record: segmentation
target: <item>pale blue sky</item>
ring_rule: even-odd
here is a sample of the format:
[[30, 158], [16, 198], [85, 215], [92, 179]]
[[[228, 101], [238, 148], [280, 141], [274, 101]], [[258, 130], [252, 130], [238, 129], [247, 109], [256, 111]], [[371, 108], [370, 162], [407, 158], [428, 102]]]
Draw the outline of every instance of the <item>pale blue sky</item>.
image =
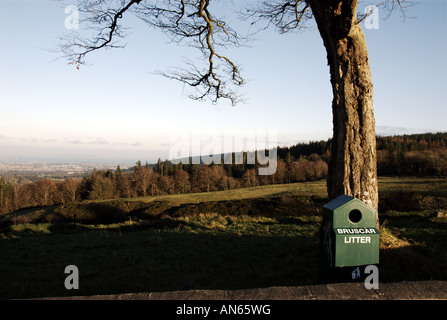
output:
[[[292, 145], [300, 141], [328, 139], [332, 135], [331, 90], [325, 50], [317, 30], [281, 35], [272, 30], [260, 33], [250, 46], [231, 50], [231, 58], [242, 65], [245, 78], [250, 82], [242, 89], [248, 102], [233, 107], [224, 101], [215, 106], [208, 102], [196, 102], [184, 97], [182, 84], [156, 75], [153, 71], [182, 66], [183, 58], [194, 58], [200, 55], [195, 49], [168, 44], [165, 36], [135, 18], [126, 19], [132, 27], [125, 49], [100, 51], [87, 56], [88, 65], [77, 70], [65, 60], [52, 61], [58, 56], [44, 49], [56, 47], [59, 36], [68, 32], [63, 24], [67, 15], [59, 2], [48, 0], [0, 0], [0, 159], [60, 161], [101, 161], [117, 163], [133, 163], [138, 160], [154, 162], [158, 157], [167, 158], [170, 146], [169, 138], [172, 133], [180, 134], [199, 129], [205, 132], [223, 133], [227, 129], [241, 130], [246, 129], [276, 129], [279, 145]], [[403, 21], [398, 13], [384, 21], [385, 13], [379, 9], [379, 29], [364, 30], [367, 42], [374, 85], [374, 101], [377, 132], [396, 131], [409, 133], [447, 131], [447, 1], [422, 1], [406, 13], [414, 18]]]

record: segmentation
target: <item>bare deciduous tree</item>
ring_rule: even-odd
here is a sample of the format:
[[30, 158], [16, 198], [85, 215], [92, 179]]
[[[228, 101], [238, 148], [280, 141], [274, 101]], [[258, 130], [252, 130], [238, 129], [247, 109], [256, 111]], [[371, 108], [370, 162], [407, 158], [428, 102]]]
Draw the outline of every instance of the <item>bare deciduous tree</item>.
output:
[[155, 174], [150, 166], [137, 166], [135, 171], [132, 175], [132, 179], [134, 180], [136, 189], [137, 189], [139, 194], [142, 196], [147, 196], [147, 192], [149, 187], [151, 187], [151, 195], [155, 194], [154, 193], [153, 186], [155, 182], [156, 178]]
[[65, 202], [65, 197], [66, 197], [68, 201], [66, 202], [72, 202], [76, 200], [76, 197], [80, 183], [81, 183], [80, 179], [66, 179], [61, 183], [62, 197], [63, 202]]
[[38, 202], [40, 205], [47, 206], [51, 204], [52, 204], [53, 193], [57, 190], [55, 181], [53, 181], [49, 179], [43, 179], [45, 180], [40, 180], [35, 183], [36, 191], [36, 195], [40, 198]]
[[185, 171], [181, 169], [175, 172], [174, 175], [175, 189], [180, 193], [185, 193], [190, 190], [189, 174]]

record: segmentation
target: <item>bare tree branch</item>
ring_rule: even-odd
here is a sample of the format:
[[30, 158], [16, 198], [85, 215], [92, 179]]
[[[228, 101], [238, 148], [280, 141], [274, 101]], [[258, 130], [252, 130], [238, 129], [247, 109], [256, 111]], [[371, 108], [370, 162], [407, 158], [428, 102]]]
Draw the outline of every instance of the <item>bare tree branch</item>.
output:
[[165, 76], [188, 84], [196, 92], [189, 95], [192, 99], [201, 100], [208, 96], [214, 104], [221, 98], [229, 99], [233, 105], [240, 101], [240, 97], [232, 87], [241, 87], [244, 83], [239, 67], [230, 58], [217, 51], [232, 46], [239, 46], [242, 38], [222, 20], [215, 17], [209, 9], [210, 0], [169, 0], [165, 1], [157, 1], [154, 5], [145, 3], [141, 6], [135, 9], [136, 15], [148, 24], [165, 32], [173, 42], [199, 48], [207, 62], [207, 68], [199, 69], [190, 60], [187, 64], [189, 70], [183, 68], [172, 71], [159, 73]]
[[[365, 13], [358, 12], [357, 15], [357, 23], [359, 24], [368, 17], [374, 12], [374, 11], [373, 7], [372, 9]], [[383, 5], [383, 3], [379, 3], [381, 4], [376, 5], [376, 7]]]
[[[395, 12], [397, 7], [401, 15], [404, 20], [411, 17], [407, 16], [406, 11], [408, 8], [416, 4], [414, 1], [404, 0], [385, 0], [383, 1], [379, 1], [373, 6], [383, 8], [383, 10], [386, 14], [385, 20], [389, 18], [393, 12]], [[357, 17], [358, 23], [360, 23], [374, 12], [371, 10], [366, 13], [360, 13], [362, 12], [357, 13]]]
[[[181, 82], [189, 86], [192, 91], [189, 95], [192, 99], [201, 100], [208, 98], [214, 103], [223, 98], [228, 99], [233, 105], [241, 101], [240, 96], [237, 89], [244, 85], [244, 80], [239, 66], [232, 60], [224, 54], [225, 49], [239, 46], [247, 39], [242, 37], [223, 20], [213, 14], [210, 5], [211, 0], [80, 0], [78, 5], [79, 11], [86, 17], [80, 22], [95, 32], [93, 37], [86, 38], [75, 32], [64, 36], [59, 46], [59, 52], [63, 53], [64, 57], [77, 67], [85, 62], [86, 55], [97, 50], [111, 48], [121, 48], [125, 46], [117, 41], [125, 37], [125, 28], [121, 27], [120, 20], [124, 14], [132, 13], [149, 25], [166, 33], [172, 42], [196, 48], [202, 53], [203, 67], [198, 67], [189, 60], [186, 64], [187, 68], [178, 68], [158, 73], [164, 76]], [[263, 0], [258, 2], [257, 6], [250, 7], [241, 15], [246, 19], [252, 20], [252, 25], [257, 25], [263, 21], [267, 23], [262, 29], [272, 26], [276, 27], [280, 33], [287, 33], [296, 30], [304, 30], [309, 28], [308, 21], [314, 18], [310, 4], [313, 0]], [[403, 14], [405, 10], [413, 2], [404, 0], [385, 0], [379, 3], [389, 12], [394, 11], [394, 7], [398, 6]], [[318, 7], [330, 6], [331, 2], [327, 0], [318, 0]], [[357, 15], [357, 24], [368, 16], [367, 15]]]
[[266, 29], [272, 25], [277, 28], [281, 34], [287, 33], [293, 30], [302, 30], [307, 29], [306, 21], [313, 19], [312, 11], [306, 1], [302, 0], [277, 0], [269, 1], [260, 1], [256, 6], [248, 8], [245, 13], [241, 13], [244, 19], [253, 19], [252, 25], [260, 23], [262, 21], [266, 21], [267, 25], [261, 29]]
[[[265, 29], [271, 26], [276, 27], [281, 34], [287, 33], [296, 30], [305, 30], [309, 28], [306, 22], [314, 18], [313, 14], [309, 5], [309, 1], [305, 0], [263, 0], [253, 7], [247, 8], [246, 12], [241, 13], [242, 17], [247, 20], [252, 20], [252, 25], [258, 24], [263, 21], [268, 24], [260, 29]], [[404, 19], [409, 17], [406, 14], [406, 9], [415, 4], [413, 1], [405, 0], [384, 0], [375, 2], [377, 7], [381, 6], [387, 14], [387, 18], [398, 8]], [[357, 24], [362, 21], [372, 13], [372, 11], [365, 13], [357, 13]], [[331, 1], [318, 0], [322, 6], [329, 6]]]
[[119, 22], [124, 13], [130, 12], [148, 24], [166, 33], [172, 41], [178, 44], [194, 47], [199, 49], [203, 56], [206, 67], [198, 68], [191, 62], [187, 63], [189, 70], [183, 68], [159, 73], [169, 78], [180, 81], [190, 86], [194, 92], [190, 94], [191, 99], [202, 100], [207, 96], [214, 104], [221, 98], [229, 99], [233, 105], [242, 100], [234, 88], [243, 86], [244, 82], [237, 64], [221, 51], [232, 46], [238, 46], [244, 38], [239, 36], [237, 32], [228, 26], [224, 20], [218, 18], [211, 13], [210, 6], [210, 0], [127, 0], [115, 1], [97, 0], [93, 1], [83, 0], [79, 4], [80, 11], [87, 17], [80, 23], [88, 23], [96, 33], [93, 38], [85, 38], [76, 33], [65, 35], [60, 43], [59, 48], [66, 58], [78, 67], [85, 62], [85, 56], [93, 51], [105, 48], [115, 48], [124, 47], [115, 40], [124, 37], [123, 29]]
[[388, 18], [394, 11], [395, 13], [396, 4], [397, 6], [403, 19], [404, 20], [411, 17], [406, 15], [406, 10], [410, 7], [416, 4], [416, 2], [408, 0], [386, 0], [381, 3], [382, 5], [383, 3], [384, 10], [388, 12], [388, 16], [385, 18]]
[[[121, 0], [119, 8], [112, 8], [106, 1], [95, 1], [81, 0], [78, 6], [80, 12], [84, 13], [88, 16], [80, 22], [82, 23], [89, 22], [94, 26], [89, 27], [97, 32], [96, 36], [91, 40], [83, 37], [78, 33], [74, 32], [63, 37], [58, 47], [67, 59], [78, 66], [85, 63], [85, 56], [90, 52], [104, 48], [121, 48], [125, 45], [117, 45], [113, 38], [124, 38], [123, 28], [117, 22], [121, 19], [124, 13], [132, 6], [140, 3], [143, 0], [131, 0], [127, 2]], [[110, 6], [105, 7], [108, 4]]]

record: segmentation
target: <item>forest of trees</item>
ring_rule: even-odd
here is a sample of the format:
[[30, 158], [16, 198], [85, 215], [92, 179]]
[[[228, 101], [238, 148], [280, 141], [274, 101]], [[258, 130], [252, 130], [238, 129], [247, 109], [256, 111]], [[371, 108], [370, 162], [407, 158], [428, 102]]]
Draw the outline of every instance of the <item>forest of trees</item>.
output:
[[[245, 164], [236, 165], [222, 164], [201, 165], [197, 164], [173, 164], [166, 160], [151, 165], [147, 163], [143, 166], [139, 160], [134, 167], [128, 170], [122, 170], [119, 166], [114, 170], [93, 170], [92, 174], [81, 179], [68, 179], [61, 181], [46, 179], [27, 183], [18, 181], [17, 176], [9, 180], [0, 175], [0, 215], [24, 208], [54, 205], [89, 199], [96, 200], [194, 192], [204, 192], [233, 189], [260, 185], [290, 183], [323, 179], [327, 178], [331, 140], [297, 144], [295, 146], [278, 148], [278, 158], [276, 174], [268, 176], [258, 175], [257, 165]], [[447, 176], [447, 133], [377, 137], [378, 175], [428, 175]]]

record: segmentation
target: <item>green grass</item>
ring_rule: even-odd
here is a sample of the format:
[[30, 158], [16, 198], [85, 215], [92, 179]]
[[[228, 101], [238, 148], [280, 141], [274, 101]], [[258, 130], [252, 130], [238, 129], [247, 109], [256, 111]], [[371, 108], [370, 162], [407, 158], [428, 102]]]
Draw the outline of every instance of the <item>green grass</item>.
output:
[[[282, 196], [311, 196], [316, 195], [320, 197], [327, 197], [326, 180], [320, 180], [318, 181], [293, 183], [289, 184], [268, 185], [230, 190], [198, 193], [171, 195], [152, 196], [123, 199], [123, 200], [148, 202], [157, 201], [168, 201], [175, 205], [191, 203], [191, 204], [212, 201], [238, 200]], [[379, 191], [381, 194], [400, 193], [446, 194], [447, 190], [447, 179], [441, 178], [395, 177], [379, 177]], [[101, 202], [106, 202], [109, 200], [104, 200]]]
[[[0, 217], [4, 227], [0, 230], [0, 295], [3, 299], [161, 291], [192, 289], [233, 289], [314, 284], [318, 282], [318, 231], [321, 220], [319, 209], [326, 201], [325, 181], [258, 187], [200, 194], [175, 195], [77, 203], [60, 207], [28, 209]], [[445, 179], [427, 178], [379, 178], [379, 188], [382, 207], [379, 211], [381, 226], [380, 281], [424, 280], [433, 279], [447, 280], [447, 218], [437, 218], [435, 209], [447, 209], [447, 183]], [[80, 290], [66, 290], [64, 268], [72, 263], [79, 268]], [[75, 228], [72, 222], [72, 215], [75, 211], [79, 220]], [[110, 216], [115, 217], [109, 221], [100, 221]]]
[[[273, 219], [246, 217], [222, 217], [215, 215], [206, 215], [192, 218], [173, 219], [163, 218], [158, 221], [116, 225], [109, 229], [99, 226], [79, 226], [75, 229], [69, 226], [50, 227], [46, 226], [15, 228], [2, 241], [2, 259], [0, 263], [0, 298], [26, 298], [48, 296], [83, 295], [134, 292], [176, 290], [191, 288], [230, 289], [275, 285], [295, 285], [312, 282], [317, 276], [308, 271], [316, 262], [316, 239], [317, 223], [296, 218], [286, 222], [280, 222]], [[64, 289], [64, 267], [70, 264], [76, 265], [80, 271], [80, 289], [75, 292]], [[40, 232], [41, 228], [52, 233]]]
[[221, 191], [171, 195], [152, 196], [124, 199], [122, 200], [151, 202], [154, 201], [168, 201], [175, 205], [200, 203], [204, 202], [213, 201], [238, 200], [269, 197], [289, 195], [299, 195], [304, 196], [317, 195], [326, 196], [326, 182], [324, 179], [319, 181], [287, 184], [268, 185]]

